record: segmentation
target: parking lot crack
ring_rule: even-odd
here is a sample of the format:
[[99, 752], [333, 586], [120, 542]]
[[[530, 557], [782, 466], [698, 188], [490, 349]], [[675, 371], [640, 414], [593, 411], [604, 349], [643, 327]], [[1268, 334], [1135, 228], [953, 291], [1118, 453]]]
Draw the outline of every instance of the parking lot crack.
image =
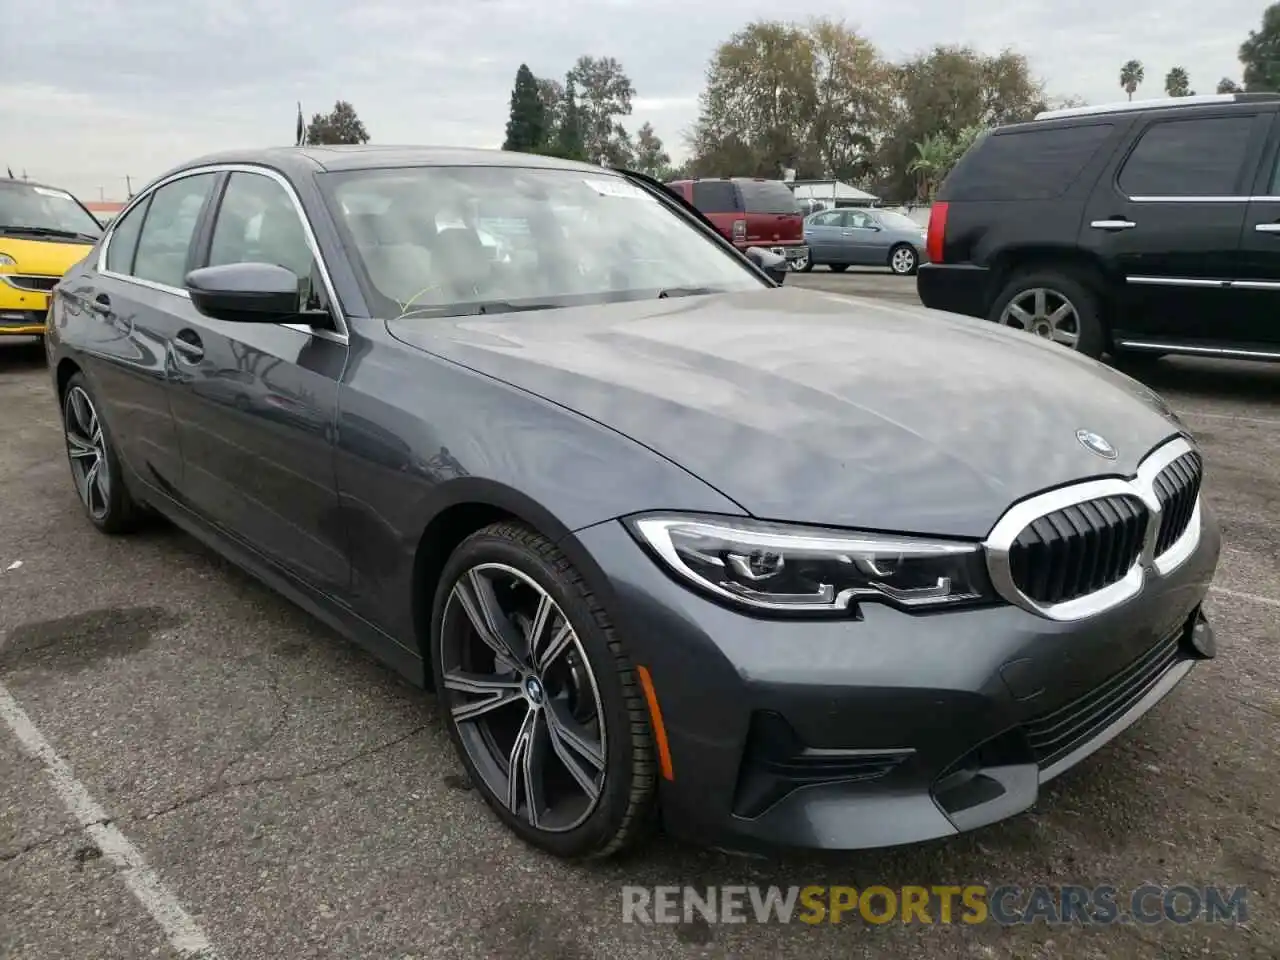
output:
[[207, 789], [167, 806], [132, 819], [154, 820], [200, 803], [214, 796], [242, 788], [301, 781], [311, 778], [340, 771], [370, 757], [391, 749], [426, 731], [430, 725], [420, 724], [402, 735], [360, 751], [343, 759], [295, 773], [266, 774], [240, 780], [217, 780]]
[[213, 779], [214, 788], [220, 788], [228, 784], [227, 776], [231, 769], [245, 760], [251, 753], [262, 750], [269, 745], [286, 726], [291, 716], [291, 705], [281, 690], [279, 676], [274, 670], [267, 668], [267, 689], [277, 705], [277, 711], [269, 729], [264, 736], [255, 739], [246, 747], [220, 767]]
[[85, 830], [90, 827], [112, 822], [107, 819], [94, 821], [86, 824], [76, 824], [45, 835], [22, 846], [6, 852], [0, 852], [0, 864], [12, 862], [34, 851], [41, 849], [67, 837]]

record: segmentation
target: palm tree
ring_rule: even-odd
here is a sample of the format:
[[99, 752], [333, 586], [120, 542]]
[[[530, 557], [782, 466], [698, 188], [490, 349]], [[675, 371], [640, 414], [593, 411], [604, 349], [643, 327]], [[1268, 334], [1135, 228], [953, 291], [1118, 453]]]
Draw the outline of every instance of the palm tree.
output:
[[1132, 58], [1122, 66], [1120, 73], [1120, 85], [1126, 92], [1130, 101], [1138, 87], [1143, 81], [1145, 77], [1143, 64], [1138, 60]]
[[918, 174], [919, 192], [931, 202], [938, 186], [954, 161], [955, 143], [944, 133], [928, 134], [923, 140], [915, 143], [916, 155], [908, 165], [908, 172]]
[[1165, 79], [1165, 90], [1169, 97], [1184, 97], [1192, 94], [1189, 85], [1189, 76], [1187, 70], [1179, 65], [1170, 69]]

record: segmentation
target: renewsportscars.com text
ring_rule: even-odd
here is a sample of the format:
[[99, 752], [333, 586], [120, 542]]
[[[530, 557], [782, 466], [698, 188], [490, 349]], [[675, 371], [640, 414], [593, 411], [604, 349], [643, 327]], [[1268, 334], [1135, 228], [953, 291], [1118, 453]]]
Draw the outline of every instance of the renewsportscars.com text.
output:
[[1129, 890], [1111, 886], [1032, 886], [971, 884], [897, 887], [805, 886], [622, 887], [623, 922], [647, 924], [682, 923], [700, 919], [709, 923], [806, 923], [811, 925], [847, 922], [921, 924], [1081, 924], [1086, 925], [1188, 923], [1201, 922], [1239, 924], [1248, 921], [1247, 888], [1145, 884]]

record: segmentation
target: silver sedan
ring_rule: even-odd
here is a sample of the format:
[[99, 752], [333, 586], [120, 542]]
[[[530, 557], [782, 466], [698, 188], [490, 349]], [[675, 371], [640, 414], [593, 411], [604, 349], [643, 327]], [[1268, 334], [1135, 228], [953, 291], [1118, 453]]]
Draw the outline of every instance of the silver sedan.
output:
[[816, 265], [828, 265], [833, 271], [842, 271], [851, 265], [887, 266], [895, 275], [913, 275], [925, 257], [926, 228], [909, 217], [898, 212], [868, 208], [845, 208], [819, 211], [808, 216], [805, 221], [804, 236], [810, 252], [809, 262], [801, 269], [810, 270]]

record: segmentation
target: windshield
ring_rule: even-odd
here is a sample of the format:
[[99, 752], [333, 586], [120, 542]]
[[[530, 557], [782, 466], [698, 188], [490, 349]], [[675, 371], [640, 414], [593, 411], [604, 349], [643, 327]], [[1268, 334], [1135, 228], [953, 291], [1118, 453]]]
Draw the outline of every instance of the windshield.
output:
[[72, 237], [98, 238], [103, 230], [97, 220], [68, 193], [55, 189], [23, 183], [0, 182], [0, 229], [19, 233], [27, 231]]
[[791, 190], [782, 181], [768, 181], [738, 180], [737, 184], [743, 199], [745, 212], [760, 214], [801, 214], [799, 204]]
[[920, 232], [926, 228], [902, 213], [887, 211], [882, 211], [877, 214], [883, 225], [888, 228]]
[[768, 285], [745, 264], [647, 192], [609, 172], [476, 166], [454, 167], [424, 167], [334, 172], [322, 177], [330, 203], [345, 226], [349, 241], [382, 310], [396, 314], [447, 315], [610, 302], [682, 294], [752, 290]]

